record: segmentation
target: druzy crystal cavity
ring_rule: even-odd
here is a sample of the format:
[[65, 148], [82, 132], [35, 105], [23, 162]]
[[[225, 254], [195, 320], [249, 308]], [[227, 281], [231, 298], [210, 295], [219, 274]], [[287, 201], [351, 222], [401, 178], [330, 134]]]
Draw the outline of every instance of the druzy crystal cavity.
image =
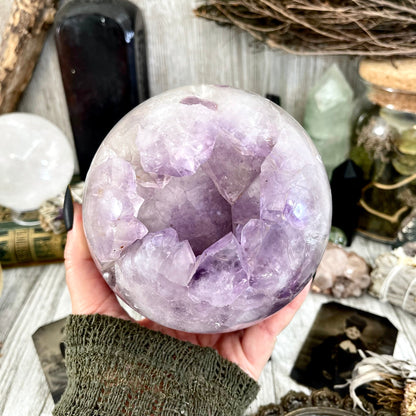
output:
[[223, 332], [244, 328], [273, 314], [292, 300], [310, 280], [320, 261], [328, 239], [331, 215], [331, 201], [328, 180], [320, 157], [310, 139], [300, 125], [281, 108], [261, 96], [229, 87], [206, 85], [197, 85], [172, 90], [149, 99], [128, 113], [110, 132], [98, 150], [87, 175], [83, 209], [85, 231], [93, 258], [107, 282], [117, 295], [131, 307], [148, 318], [168, 327], [198, 333]]

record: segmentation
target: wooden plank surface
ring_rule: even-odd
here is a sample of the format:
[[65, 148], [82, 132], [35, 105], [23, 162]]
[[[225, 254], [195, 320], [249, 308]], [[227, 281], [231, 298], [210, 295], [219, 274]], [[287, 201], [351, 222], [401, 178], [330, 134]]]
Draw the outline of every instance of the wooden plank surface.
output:
[[[0, 302], [0, 340], [4, 343], [0, 360], [0, 414], [6, 416], [27, 416], [50, 415], [53, 408], [53, 403], [31, 337], [34, 332], [42, 325], [64, 317], [70, 313], [70, 301], [64, 279], [63, 264], [53, 264], [46, 266], [12, 268], [4, 270], [4, 287]], [[309, 392], [307, 388], [297, 384], [289, 375], [301, 347], [321, 305], [334, 299], [330, 297], [311, 293], [291, 323], [279, 336], [271, 360], [266, 366], [260, 378], [261, 390], [258, 396], [249, 409], [249, 413], [257, 410], [259, 406], [277, 401], [290, 390]], [[396, 358], [416, 360], [416, 333], [415, 316], [387, 303], [383, 303], [368, 295], [357, 298], [338, 300], [340, 303], [379, 315], [387, 317], [399, 331], [398, 337], [394, 354]], [[361, 238], [355, 238], [352, 249], [367, 259], [371, 263], [377, 255], [387, 250], [388, 246], [377, 244]]]
[[[15, 268], [4, 270], [4, 292], [0, 298], [0, 313], [2, 318], [0, 332], [3, 344], [0, 361], [0, 414], [5, 416], [30, 415], [41, 415], [46, 406], [50, 415], [53, 404], [32, 340], [32, 335], [40, 326], [66, 316], [70, 313], [70, 301], [65, 282], [63, 264], [52, 265]], [[13, 295], [17, 303], [11, 302]]]
[[[250, 90], [260, 94], [272, 93], [281, 96], [282, 107], [301, 122], [307, 92], [320, 75], [333, 63], [337, 63], [355, 91], [360, 92], [357, 70], [358, 59], [345, 56], [309, 57], [302, 57], [268, 49], [254, 42], [250, 36], [234, 28], [224, 27], [194, 16], [193, 10], [199, 1], [168, 0], [132, 0], [142, 11], [146, 25], [150, 90], [152, 95], [183, 85], [202, 83], [226, 84]], [[53, 31], [51, 29], [31, 81], [18, 107], [19, 111], [36, 113], [50, 120], [63, 130], [72, 144], [73, 140], [54, 41]], [[7, 18], [12, 0], [2, 0], [0, 10], [0, 27]]]

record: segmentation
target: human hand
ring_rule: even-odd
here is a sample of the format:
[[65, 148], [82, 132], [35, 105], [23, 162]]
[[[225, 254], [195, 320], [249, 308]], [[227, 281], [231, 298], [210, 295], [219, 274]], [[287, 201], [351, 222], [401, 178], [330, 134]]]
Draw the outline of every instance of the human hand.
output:
[[[160, 325], [146, 318], [135, 322], [149, 329], [158, 331], [181, 340], [190, 342], [199, 346], [214, 348], [223, 357], [236, 364], [249, 375], [257, 381], [273, 350], [277, 335], [287, 326], [303, 302], [309, 290], [309, 284], [293, 301], [273, 315], [259, 323], [248, 328], [228, 333], [212, 334], [197, 334], [174, 330]], [[128, 320], [133, 320], [121, 306], [113, 292], [102, 277], [91, 257], [83, 229], [81, 208], [80, 204], [74, 204], [73, 227], [68, 233], [65, 255], [66, 281], [70, 294], [73, 314], [100, 314]]]

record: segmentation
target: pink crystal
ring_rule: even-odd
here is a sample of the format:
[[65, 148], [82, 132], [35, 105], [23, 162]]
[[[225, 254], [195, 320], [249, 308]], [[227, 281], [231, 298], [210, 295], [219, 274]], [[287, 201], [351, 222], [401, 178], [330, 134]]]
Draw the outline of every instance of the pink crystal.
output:
[[151, 98], [128, 113], [110, 132], [98, 150], [87, 176], [83, 210], [86, 235], [93, 258], [109, 285], [126, 303], [146, 317], [168, 327], [198, 333], [223, 332], [244, 328], [269, 316], [291, 301], [309, 281], [317, 268], [327, 243], [331, 217], [331, 198], [326, 173], [319, 155], [302, 127], [284, 110], [258, 95], [227, 87], [207, 85], [197, 85], [172, 90]]

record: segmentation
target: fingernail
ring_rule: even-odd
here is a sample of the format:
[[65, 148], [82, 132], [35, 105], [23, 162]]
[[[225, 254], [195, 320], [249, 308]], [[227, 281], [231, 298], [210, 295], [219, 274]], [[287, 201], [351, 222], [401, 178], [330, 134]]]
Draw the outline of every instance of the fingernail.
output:
[[66, 230], [69, 231], [72, 229], [73, 225], [73, 215], [74, 217], [73, 201], [70, 187], [69, 184], [66, 190], [63, 207], [63, 217]]

